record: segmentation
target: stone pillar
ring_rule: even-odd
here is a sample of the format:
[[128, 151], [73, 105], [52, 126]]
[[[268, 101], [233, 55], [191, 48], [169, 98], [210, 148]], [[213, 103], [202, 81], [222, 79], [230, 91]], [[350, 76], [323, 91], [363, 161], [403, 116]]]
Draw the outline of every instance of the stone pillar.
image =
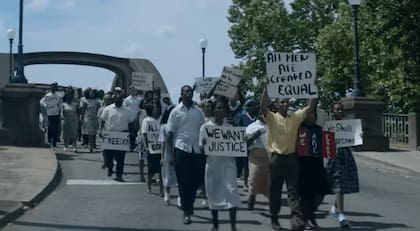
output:
[[44, 135], [39, 126], [39, 110], [40, 112], [39, 102], [44, 93], [43, 90], [32, 84], [7, 84], [4, 88], [0, 89], [1, 108], [2, 118], [2, 126], [0, 130], [0, 144], [4, 145], [37, 147], [46, 145]]
[[408, 140], [409, 138], [408, 144], [409, 148], [415, 150], [420, 150], [420, 133], [419, 135], [420, 127], [420, 113], [415, 113], [411, 112], [409, 113], [408, 114]]
[[348, 98], [344, 98], [340, 100], [344, 107], [346, 119], [356, 119], [360, 118], [362, 120], [363, 138], [363, 145], [353, 147], [355, 151], [385, 151], [389, 150], [389, 142], [388, 138], [384, 136], [383, 131], [383, 126], [382, 115], [385, 110], [386, 106], [383, 102], [377, 101], [377, 100], [365, 97], [352, 97]]

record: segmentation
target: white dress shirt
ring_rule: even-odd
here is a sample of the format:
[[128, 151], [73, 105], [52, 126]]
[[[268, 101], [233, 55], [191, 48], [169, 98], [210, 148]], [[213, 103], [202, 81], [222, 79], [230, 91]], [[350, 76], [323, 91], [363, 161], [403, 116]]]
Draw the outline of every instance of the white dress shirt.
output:
[[170, 114], [167, 125], [169, 132], [174, 132], [174, 143], [175, 147], [185, 152], [192, 153], [193, 151], [197, 154], [200, 153], [199, 140], [200, 127], [205, 123], [204, 114], [198, 106], [194, 104], [189, 108], [184, 105], [185, 104], [180, 103], [174, 108]]
[[108, 131], [128, 131], [128, 125], [132, 120], [131, 112], [127, 108], [123, 106], [119, 107], [119, 108], [114, 105], [116, 104], [111, 104], [103, 109], [103, 110], [100, 117], [101, 120], [105, 121], [104, 129]]
[[60, 114], [60, 110], [62, 103], [62, 98], [63, 96], [57, 92], [51, 93], [53, 92], [48, 92], [40, 101], [40, 103], [46, 110], [48, 116], [55, 116]]
[[142, 100], [142, 98], [138, 96], [134, 96], [130, 95], [129, 96], [125, 98], [123, 102], [123, 106], [127, 107], [130, 110], [135, 114], [137, 114], [139, 112], [140, 108], [141, 107], [139, 107]]

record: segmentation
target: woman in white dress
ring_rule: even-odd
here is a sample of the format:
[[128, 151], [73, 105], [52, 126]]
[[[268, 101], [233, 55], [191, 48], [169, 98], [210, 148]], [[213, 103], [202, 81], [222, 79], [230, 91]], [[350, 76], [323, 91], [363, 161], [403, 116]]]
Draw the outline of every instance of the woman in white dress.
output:
[[[207, 158], [205, 170], [205, 185], [207, 192], [207, 196], [209, 208], [211, 210], [213, 225], [212, 231], [217, 231], [219, 227], [218, 220], [218, 210], [229, 210], [231, 230], [236, 231], [236, 215], [237, 209], [241, 204], [241, 200], [236, 181], [237, 170], [235, 158], [227, 156], [213, 156], [209, 155]], [[224, 121], [228, 112], [228, 105], [226, 100], [220, 100], [215, 102], [213, 107], [214, 117], [214, 121], [209, 121], [201, 126], [199, 141], [202, 148], [206, 143], [206, 139], [204, 138], [205, 132], [205, 127], [209, 125], [224, 126], [233, 126], [224, 122]]]
[[170, 113], [175, 106], [176, 105], [169, 105], [165, 110], [162, 116], [161, 123], [159, 138], [158, 140], [161, 144], [161, 153], [162, 155], [161, 160], [162, 178], [164, 189], [164, 201], [166, 205], [170, 206], [170, 188], [176, 186], [177, 180], [173, 162], [173, 152], [169, 145], [165, 145], [168, 134], [166, 123], [167, 123]]

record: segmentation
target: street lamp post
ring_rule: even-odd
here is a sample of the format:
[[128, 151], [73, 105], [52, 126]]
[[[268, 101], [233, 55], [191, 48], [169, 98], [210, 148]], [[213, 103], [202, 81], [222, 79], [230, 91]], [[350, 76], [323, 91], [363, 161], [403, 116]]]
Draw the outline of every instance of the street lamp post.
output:
[[12, 81], [13, 75], [13, 69], [12, 60], [13, 62], [12, 55], [12, 46], [13, 42], [16, 32], [14, 29], [11, 28], [7, 30], [9, 40], [10, 44], [9, 57], [9, 83], [13, 82]]
[[348, 0], [349, 3], [352, 7], [353, 16], [354, 22], [353, 21], [354, 27], [354, 36], [355, 56], [355, 63], [354, 72], [355, 70], [354, 77], [354, 85], [353, 96], [357, 97], [361, 97], [365, 96], [364, 91], [363, 93], [362, 85], [360, 79], [360, 72], [359, 53], [358, 32], [357, 21], [358, 9], [361, 3], [361, 0]]
[[202, 50], [202, 76], [204, 80], [205, 74], [205, 51], [208, 44], [208, 40], [207, 42], [206, 38], [201, 38], [200, 41], [200, 46]]
[[15, 83], [27, 83], [27, 80], [24, 75], [23, 56], [22, 34], [23, 14], [23, 0], [20, 0], [19, 13], [19, 42], [18, 47], [17, 64], [17, 68], [16, 75], [13, 81]]

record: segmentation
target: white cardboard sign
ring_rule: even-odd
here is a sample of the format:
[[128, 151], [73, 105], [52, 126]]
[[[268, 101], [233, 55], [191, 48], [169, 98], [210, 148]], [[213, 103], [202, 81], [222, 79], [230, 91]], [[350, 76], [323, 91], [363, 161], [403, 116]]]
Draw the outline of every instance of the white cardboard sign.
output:
[[112, 150], [129, 151], [130, 149], [130, 144], [129, 133], [127, 132], [107, 131], [103, 131], [102, 134], [102, 139], [103, 143], [102, 144], [102, 148], [105, 150]]
[[159, 131], [149, 131], [146, 133], [147, 135], [148, 149], [151, 155], [152, 154], [160, 154], [161, 152], [161, 142], [158, 141], [159, 135]]
[[153, 77], [154, 77], [153, 73], [134, 72], [132, 72], [132, 85], [136, 90], [140, 90], [149, 91], [153, 90]]
[[268, 52], [265, 54], [266, 62], [266, 67], [268, 82], [267, 89], [267, 93], [270, 98], [318, 98], [318, 90], [315, 84], [316, 74], [316, 57], [314, 53], [295, 53], [273, 52]]
[[196, 86], [195, 91], [199, 93], [209, 93], [215, 85], [216, 83], [220, 78], [218, 77], [207, 77], [203, 78], [197, 77], [196, 80], [195, 84]]
[[206, 142], [204, 146], [204, 153], [207, 155], [219, 156], [242, 157], [247, 157], [247, 145], [244, 139], [245, 131], [245, 127], [220, 126], [212, 125], [204, 125], [200, 138], [202, 137], [206, 139]]
[[222, 73], [220, 80], [221, 80], [217, 86], [214, 93], [216, 94], [225, 96], [229, 98], [234, 98], [236, 94], [237, 90], [237, 86], [239, 83], [241, 79], [244, 71], [236, 68], [228, 67], [224, 67]]
[[335, 140], [337, 148], [343, 147], [347, 147], [361, 145], [363, 144], [362, 131], [362, 124], [360, 119], [351, 119], [347, 120], [337, 120], [327, 121], [324, 126], [324, 130], [330, 131], [335, 133]]

